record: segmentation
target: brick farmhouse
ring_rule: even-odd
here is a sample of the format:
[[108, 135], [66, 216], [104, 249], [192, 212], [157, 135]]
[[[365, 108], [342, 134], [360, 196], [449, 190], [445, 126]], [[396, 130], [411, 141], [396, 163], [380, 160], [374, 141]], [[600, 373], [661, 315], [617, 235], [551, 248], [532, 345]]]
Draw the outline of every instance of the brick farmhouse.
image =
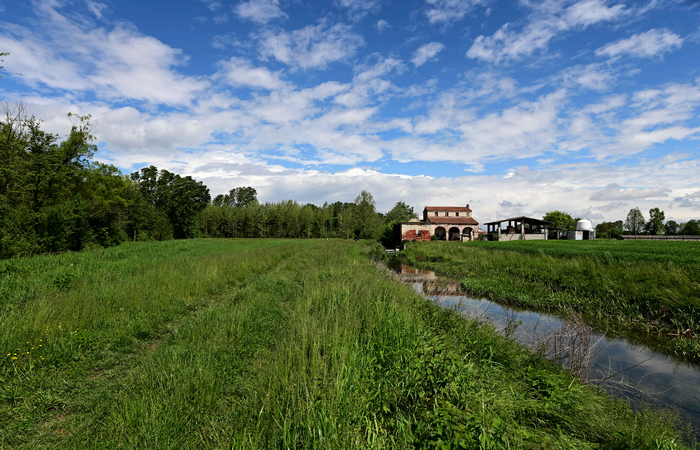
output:
[[468, 204], [464, 207], [442, 206], [429, 206], [424, 208], [422, 221], [415, 221], [405, 222], [401, 224], [401, 236], [402, 240], [411, 241], [421, 241], [430, 240], [434, 235], [437, 240], [466, 241], [472, 240], [478, 237], [478, 222], [472, 218], [472, 212]]

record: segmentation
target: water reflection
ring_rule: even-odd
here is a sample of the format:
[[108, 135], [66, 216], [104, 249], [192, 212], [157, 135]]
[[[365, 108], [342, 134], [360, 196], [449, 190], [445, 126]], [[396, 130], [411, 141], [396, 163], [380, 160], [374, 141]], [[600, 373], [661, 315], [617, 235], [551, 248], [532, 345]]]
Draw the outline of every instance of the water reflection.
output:
[[534, 350], [538, 349], [548, 357], [556, 360], [591, 384], [598, 384], [611, 394], [630, 400], [633, 406], [652, 404], [675, 408], [690, 421], [696, 432], [700, 432], [700, 368], [659, 353], [640, 343], [638, 338], [631, 339], [609, 336], [603, 331], [589, 326], [579, 317], [572, 320], [565, 320], [554, 315], [505, 307], [491, 301], [469, 298], [461, 294], [461, 288], [458, 282], [440, 280], [434, 272], [419, 270], [402, 265], [394, 268], [399, 279], [412, 285], [414, 290], [440, 306], [456, 310], [466, 317], [492, 323], [495, 328], [520, 343]]

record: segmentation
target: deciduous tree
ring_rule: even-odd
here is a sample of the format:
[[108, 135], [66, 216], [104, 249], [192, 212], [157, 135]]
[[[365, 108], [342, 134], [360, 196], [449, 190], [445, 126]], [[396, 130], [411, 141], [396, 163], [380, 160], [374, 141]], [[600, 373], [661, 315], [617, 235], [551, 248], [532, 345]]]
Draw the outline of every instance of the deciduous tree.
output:
[[648, 222], [645, 225], [645, 230], [651, 235], [656, 235], [664, 231], [664, 227], [665, 213], [657, 207], [649, 210], [650, 217]]
[[550, 222], [554, 225], [551, 226], [552, 229], [557, 230], [557, 236], [558, 238], [561, 231], [571, 230], [575, 228], [576, 222], [571, 215], [562, 211], [556, 210], [554, 211], [548, 212], [543, 216], [543, 220]]
[[679, 234], [684, 235], [696, 235], [694, 236], [700, 235], [700, 220], [690, 220], [682, 224], [680, 228]]
[[394, 206], [385, 216], [385, 223], [389, 224], [393, 222], [400, 221], [404, 222], [409, 221], [413, 219], [417, 219], [417, 216], [412, 206], [408, 205], [402, 201], [398, 201]]
[[664, 233], [667, 235], [676, 235], [678, 232], [679, 228], [680, 228], [678, 223], [672, 220], [668, 220], [664, 226]]
[[624, 226], [625, 230], [635, 235], [639, 234], [642, 230], [645, 223], [644, 217], [638, 207], [637, 207], [630, 210], [625, 221]]

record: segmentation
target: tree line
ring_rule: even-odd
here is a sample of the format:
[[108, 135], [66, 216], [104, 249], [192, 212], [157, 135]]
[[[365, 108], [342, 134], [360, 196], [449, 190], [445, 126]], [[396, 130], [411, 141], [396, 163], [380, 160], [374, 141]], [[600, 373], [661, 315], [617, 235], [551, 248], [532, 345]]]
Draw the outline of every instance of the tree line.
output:
[[[645, 219], [644, 215], [638, 207], [631, 209], [624, 220], [618, 220], [609, 222], [605, 221], [595, 226], [597, 238], [616, 238], [624, 234], [643, 235], [700, 235], [700, 220], [690, 220], [679, 224], [673, 220], [665, 221], [665, 213], [657, 207], [649, 209], [649, 220]], [[546, 213], [542, 219], [553, 223], [552, 229], [560, 230], [574, 230], [579, 218], [574, 218], [568, 213], [559, 210]]]
[[411, 206], [399, 201], [386, 215], [377, 212], [372, 194], [363, 190], [353, 202], [326, 203], [322, 206], [303, 205], [291, 200], [274, 203], [258, 203], [256, 190], [251, 187], [236, 187], [212, 200], [209, 189], [200, 181], [151, 166], [125, 176], [116, 167], [91, 160], [96, 150], [89, 116], [69, 115], [72, 125], [66, 139], [41, 130], [41, 121], [28, 115], [22, 103], [13, 108], [5, 102], [3, 116], [0, 121], [0, 258], [112, 246], [128, 240], [159, 240], [204, 237], [350, 238], [361, 239], [381, 239], [389, 245], [395, 244], [397, 223], [417, 217]]

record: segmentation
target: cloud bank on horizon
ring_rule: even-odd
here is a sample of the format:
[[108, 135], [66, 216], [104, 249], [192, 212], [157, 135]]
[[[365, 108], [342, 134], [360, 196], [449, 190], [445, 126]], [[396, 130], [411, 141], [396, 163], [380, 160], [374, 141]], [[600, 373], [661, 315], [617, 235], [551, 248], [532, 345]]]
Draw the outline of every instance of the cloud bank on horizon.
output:
[[303, 0], [193, 0], [169, 3], [125, 0], [34, 0], [23, 2], [0, 0], [0, 52], [6, 52], [0, 98], [11, 104], [21, 100], [49, 131], [63, 134], [70, 128], [66, 113], [92, 114], [99, 146], [97, 160], [114, 164], [126, 173], [151, 164], [203, 181], [215, 195], [239, 186], [255, 186], [261, 201], [296, 200], [305, 204], [352, 200], [363, 190], [370, 190], [382, 212], [401, 199], [421, 211], [425, 205], [470, 205], [478, 222], [520, 215], [539, 217], [556, 208], [597, 222], [624, 219], [630, 208], [661, 208], [671, 220], [700, 219], [700, 5], [690, 1], [545, 0], [540, 2], [491, 0], [338, 0], [322, 2]]

